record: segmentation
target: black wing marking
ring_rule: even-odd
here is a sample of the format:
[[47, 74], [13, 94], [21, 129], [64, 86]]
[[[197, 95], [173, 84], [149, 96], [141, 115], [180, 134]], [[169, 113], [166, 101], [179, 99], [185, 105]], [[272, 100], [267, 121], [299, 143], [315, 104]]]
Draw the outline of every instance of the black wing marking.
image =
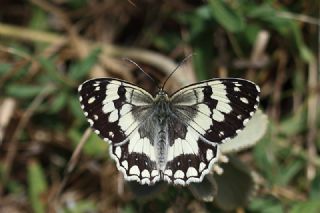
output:
[[213, 79], [211, 80], [205, 81], [185, 87], [173, 94], [171, 98], [171, 102], [173, 110], [176, 115], [182, 122], [187, 124], [202, 136], [203, 141], [216, 143], [222, 143], [234, 137], [243, 129], [247, 122], [252, 116], [258, 107], [260, 90], [257, 85], [249, 81], [241, 79]]

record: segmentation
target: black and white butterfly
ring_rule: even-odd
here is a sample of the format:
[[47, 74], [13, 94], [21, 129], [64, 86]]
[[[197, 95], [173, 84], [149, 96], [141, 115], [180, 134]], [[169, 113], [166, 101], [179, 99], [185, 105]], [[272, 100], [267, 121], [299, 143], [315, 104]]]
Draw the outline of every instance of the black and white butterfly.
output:
[[98, 135], [110, 144], [110, 154], [116, 162], [118, 168], [123, 174], [125, 179], [129, 181], [137, 181], [142, 184], [152, 184], [158, 181], [163, 180], [169, 183], [184, 185], [194, 182], [201, 182], [203, 178], [210, 170], [213, 164], [218, 159], [219, 151], [219, 145], [233, 138], [243, 129], [258, 107], [260, 90], [257, 85], [249, 81], [235, 78], [213, 79], [189, 85], [169, 96], [161, 87], [154, 97], [143, 89], [128, 82], [112, 78], [99, 78], [86, 81], [78, 88], [81, 106], [87, 119], [91, 126]]

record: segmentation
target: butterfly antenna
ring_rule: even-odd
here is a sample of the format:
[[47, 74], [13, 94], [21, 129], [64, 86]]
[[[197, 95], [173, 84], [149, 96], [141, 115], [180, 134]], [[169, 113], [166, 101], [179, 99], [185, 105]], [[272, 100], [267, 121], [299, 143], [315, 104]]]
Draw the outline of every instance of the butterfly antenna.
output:
[[158, 82], [156, 82], [154, 78], [151, 78], [153, 77], [146, 72], [135, 62], [128, 58], [123, 58], [123, 59], [128, 61], [133, 64], [141, 71], [150, 79], [156, 84], [159, 89], [161, 88], [158, 86]]
[[176, 72], [181, 65], [182, 65], [190, 58], [195, 54], [192, 53], [190, 54], [183, 59], [170, 74], [166, 79], [163, 84], [161, 88], [161, 90], [163, 90], [165, 86], [165, 85], [169, 79], [175, 72], [175, 70]]

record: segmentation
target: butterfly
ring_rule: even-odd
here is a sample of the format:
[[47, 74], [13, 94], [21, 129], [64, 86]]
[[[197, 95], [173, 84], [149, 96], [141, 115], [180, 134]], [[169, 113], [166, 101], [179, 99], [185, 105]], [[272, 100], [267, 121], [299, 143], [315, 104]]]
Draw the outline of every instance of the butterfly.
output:
[[85, 82], [78, 87], [81, 107], [90, 125], [96, 134], [110, 144], [109, 148], [111, 157], [115, 160], [117, 167], [123, 174], [126, 181], [136, 181], [142, 184], [153, 184], [159, 180], [178, 185], [186, 185], [193, 182], [201, 182], [205, 175], [209, 173], [213, 164], [217, 161], [219, 154], [219, 145], [233, 138], [243, 129], [258, 107], [260, 90], [256, 84], [247, 80], [236, 78], [212, 79], [189, 85], [180, 89], [170, 96], [163, 88], [159, 88], [155, 96], [140, 87], [123, 80], [112, 78], [97, 78]]

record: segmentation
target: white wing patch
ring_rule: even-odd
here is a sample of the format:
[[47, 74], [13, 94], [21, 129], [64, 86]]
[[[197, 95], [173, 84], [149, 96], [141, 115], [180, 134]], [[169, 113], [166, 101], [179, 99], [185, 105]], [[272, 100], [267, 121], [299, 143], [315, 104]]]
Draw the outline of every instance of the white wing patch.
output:
[[144, 154], [149, 157], [152, 161], [156, 161], [155, 153], [155, 149], [153, 145], [151, 144], [149, 139], [145, 137], [143, 138], [141, 138], [138, 131], [135, 131], [129, 139], [128, 144], [128, 150], [129, 154], [135, 152], [135, 153]]

